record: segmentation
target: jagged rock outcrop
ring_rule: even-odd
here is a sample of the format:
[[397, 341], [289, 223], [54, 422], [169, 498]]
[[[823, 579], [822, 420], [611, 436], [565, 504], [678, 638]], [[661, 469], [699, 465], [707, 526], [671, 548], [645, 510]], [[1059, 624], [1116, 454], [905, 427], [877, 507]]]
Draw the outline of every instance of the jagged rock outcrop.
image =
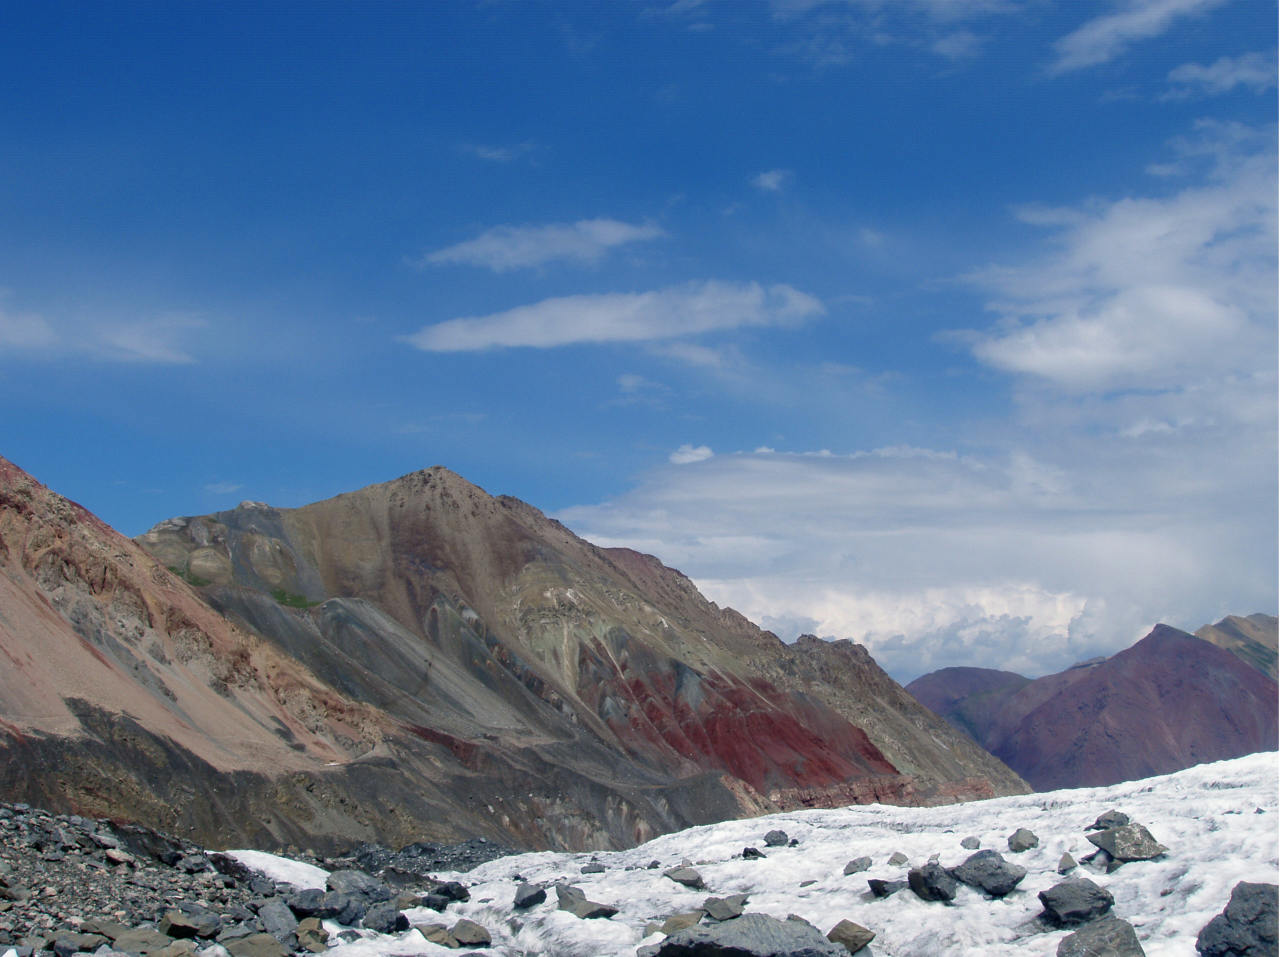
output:
[[1278, 680], [1277, 664], [1280, 659], [1280, 637], [1277, 617], [1263, 614], [1254, 614], [1246, 617], [1228, 616], [1215, 624], [1207, 624], [1196, 630], [1195, 636], [1230, 652], [1274, 681]]

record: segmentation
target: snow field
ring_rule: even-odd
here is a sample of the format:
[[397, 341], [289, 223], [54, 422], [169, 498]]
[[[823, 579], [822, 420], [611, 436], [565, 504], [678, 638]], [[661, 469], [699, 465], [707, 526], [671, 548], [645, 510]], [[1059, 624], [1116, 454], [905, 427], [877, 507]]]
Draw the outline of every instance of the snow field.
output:
[[[878, 933], [868, 951], [878, 957], [1052, 957], [1067, 931], [1045, 929], [1035, 917], [1042, 911], [1036, 894], [1063, 879], [1055, 870], [1064, 851], [1078, 859], [1094, 851], [1084, 830], [1101, 813], [1115, 807], [1146, 827], [1170, 850], [1159, 861], [1128, 863], [1113, 873], [1083, 865], [1070, 875], [1090, 878], [1115, 896], [1114, 914], [1133, 923], [1148, 957], [1197, 957], [1194, 944], [1198, 931], [1225, 906], [1237, 881], [1280, 882], [1280, 754], [1268, 752], [1111, 787], [1058, 791], [933, 808], [907, 808], [879, 805], [793, 812], [699, 827], [661, 837], [635, 849], [613, 853], [529, 853], [492, 861], [464, 874], [441, 872], [437, 877], [467, 883], [472, 899], [439, 914], [424, 907], [406, 912], [412, 923], [451, 923], [464, 916], [483, 924], [495, 938], [490, 954], [506, 957], [635, 957], [646, 922], [700, 907], [706, 896], [751, 895], [746, 910], [783, 918], [796, 913], [825, 932], [845, 917]], [[1002, 900], [988, 900], [980, 891], [961, 885], [954, 904], [926, 903], [905, 889], [882, 901], [869, 894], [867, 878], [905, 880], [907, 870], [938, 854], [942, 866], [953, 867], [970, 855], [959, 843], [971, 834], [1029, 871], [1017, 889]], [[331, 948], [330, 957], [367, 957], [456, 954], [411, 931], [397, 938], [370, 933], [360, 941]], [[555, 882], [581, 886], [588, 898], [620, 908], [612, 920], [581, 920], [557, 909]], [[257, 852], [233, 852], [245, 863], [300, 886], [316, 886], [317, 869]], [[548, 887], [548, 901], [519, 914], [511, 908], [516, 876]], [[694, 892], [661, 875], [686, 858], [694, 862], [708, 889]], [[1038, 834], [1040, 846], [1017, 855], [1008, 852], [1007, 837], [1022, 826]], [[797, 847], [765, 848], [762, 835], [777, 827], [800, 841]], [[845, 877], [844, 864], [863, 855], [874, 859], [869, 871]], [[746, 845], [764, 850], [768, 859], [748, 861], [740, 857]], [[595, 860], [608, 868], [604, 874], [581, 875], [580, 867]], [[890, 868], [886, 861], [897, 850], [909, 857], [910, 865]], [[644, 869], [655, 858], [660, 869]]]

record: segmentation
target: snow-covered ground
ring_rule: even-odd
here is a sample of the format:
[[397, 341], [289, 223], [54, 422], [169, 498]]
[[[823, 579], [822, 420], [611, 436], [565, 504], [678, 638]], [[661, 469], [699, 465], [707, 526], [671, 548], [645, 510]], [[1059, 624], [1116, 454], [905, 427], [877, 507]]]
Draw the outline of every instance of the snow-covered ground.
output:
[[[878, 957], [982, 957], [1054, 955], [1065, 931], [1047, 931], [1034, 919], [1041, 910], [1036, 894], [1062, 880], [1055, 870], [1064, 851], [1078, 858], [1094, 851], [1084, 828], [1112, 807], [1145, 825], [1170, 851], [1157, 861], [1129, 863], [1111, 874], [1084, 865], [1071, 875], [1088, 877], [1114, 894], [1114, 914], [1133, 923], [1148, 957], [1196, 957], [1194, 942], [1199, 930], [1224, 908], [1237, 881], [1278, 883], [1278, 786], [1280, 755], [1269, 752], [1105, 788], [1066, 790], [928, 809], [877, 805], [795, 812], [700, 827], [667, 835], [627, 852], [587, 854], [529, 853], [496, 860], [465, 874], [440, 873], [440, 879], [459, 879], [470, 887], [471, 902], [451, 905], [445, 915], [421, 908], [406, 913], [416, 923], [448, 923], [465, 916], [484, 925], [494, 937], [493, 954], [562, 957], [634, 957], [646, 923], [699, 907], [706, 896], [751, 895], [746, 909], [779, 917], [797, 913], [825, 932], [846, 917], [878, 933], [869, 950]], [[953, 905], [922, 902], [908, 888], [880, 901], [868, 893], [867, 878], [905, 879], [907, 869], [938, 853], [943, 866], [956, 866], [970, 854], [959, 842], [971, 834], [1029, 871], [1018, 889], [1000, 901], [962, 885]], [[378, 935], [330, 949], [330, 957], [455, 954], [411, 931], [397, 938]], [[620, 908], [611, 920], [581, 920], [557, 909], [553, 883], [580, 885], [589, 899]], [[548, 887], [548, 902], [518, 914], [511, 908], [516, 876]], [[688, 857], [707, 883], [707, 891], [689, 891], [661, 874]], [[296, 864], [258, 854], [244, 861], [283, 880], [297, 880]], [[1040, 837], [1040, 846], [1020, 854], [1008, 853], [1007, 838], [1018, 827], [1027, 827]], [[797, 847], [765, 848], [763, 835], [775, 827], [800, 841]], [[844, 877], [844, 864], [864, 855], [876, 862], [868, 872]], [[768, 859], [743, 860], [744, 846], [760, 847]], [[580, 867], [597, 860], [607, 872], [582, 876]], [[912, 864], [893, 868], [886, 861], [899, 850]], [[661, 869], [643, 868], [656, 859]]]

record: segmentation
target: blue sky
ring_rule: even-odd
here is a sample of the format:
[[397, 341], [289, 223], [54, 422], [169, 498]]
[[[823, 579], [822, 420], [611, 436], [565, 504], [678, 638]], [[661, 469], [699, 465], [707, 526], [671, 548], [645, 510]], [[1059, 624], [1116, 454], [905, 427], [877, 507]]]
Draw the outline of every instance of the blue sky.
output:
[[1042, 673], [1129, 645], [1159, 619], [1189, 629], [1228, 613], [1277, 612], [1275, 5], [1241, 0], [866, 0], [569, 4], [496, 2], [444, 4], [5, 4], [0, 67], [0, 452], [130, 535], [172, 515], [210, 512], [249, 498], [291, 507], [441, 463], [494, 493], [520, 496], [597, 543], [638, 547], [689, 573], [705, 592], [791, 639], [803, 631], [861, 640], [900, 679], [958, 663]]

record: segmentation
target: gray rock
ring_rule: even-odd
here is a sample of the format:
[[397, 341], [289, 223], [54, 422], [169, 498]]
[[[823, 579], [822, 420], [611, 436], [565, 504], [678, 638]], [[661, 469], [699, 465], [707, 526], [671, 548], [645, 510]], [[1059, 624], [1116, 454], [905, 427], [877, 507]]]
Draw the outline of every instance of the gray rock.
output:
[[442, 912], [453, 902], [441, 895], [433, 893], [426, 894], [422, 901], [422, 906], [429, 908], [438, 912]]
[[658, 946], [657, 957], [849, 957], [846, 948], [829, 940], [810, 924], [802, 921], [781, 921], [765, 915], [752, 913], [729, 921], [705, 926], [691, 926], [672, 935]]
[[745, 847], [742, 853], [742, 857], [746, 860], [763, 859], [767, 856], [754, 847]]
[[1026, 875], [1026, 869], [1018, 865], [1006, 862], [1000, 854], [993, 850], [980, 850], [968, 858], [959, 866], [950, 871], [953, 876], [964, 883], [981, 889], [986, 893], [994, 897], [1003, 897], [1012, 891]]
[[843, 872], [846, 876], [866, 871], [871, 867], [873, 862], [871, 858], [866, 856], [850, 860], [845, 866]]
[[258, 911], [258, 917], [263, 926], [263, 930], [277, 939], [283, 941], [295, 932], [298, 924], [296, 917], [285, 902], [278, 898], [273, 898], [265, 903]]
[[449, 932], [461, 945], [486, 947], [491, 944], [491, 936], [485, 927], [471, 920], [463, 918], [459, 920]]
[[580, 873], [585, 875], [588, 874], [605, 873], [606, 869], [604, 865], [597, 863], [590, 863], [580, 868]]
[[976, 850], [980, 847], [981, 841], [975, 836], [971, 836], [964, 838], [961, 842], [961, 847], [970, 850]]
[[394, 895], [389, 887], [363, 871], [352, 869], [331, 872], [327, 880], [327, 886], [330, 891], [358, 896], [366, 905], [391, 900]]
[[309, 888], [295, 893], [286, 898], [286, 902], [290, 909], [300, 918], [316, 916], [323, 908], [323, 901], [326, 895], [325, 891], [315, 888]]
[[445, 925], [430, 924], [428, 925], [414, 925], [427, 941], [451, 949], [458, 949], [461, 945], [453, 936]]
[[958, 883], [955, 878], [936, 862], [930, 862], [919, 868], [912, 869], [908, 875], [908, 883], [914, 893], [924, 901], [940, 901], [949, 902], [954, 900]]
[[663, 934], [670, 936], [681, 930], [699, 923], [705, 914], [703, 910], [674, 914], [667, 918], [660, 929]]
[[1060, 941], [1057, 951], [1057, 957], [1146, 957], [1132, 925], [1114, 916], [1093, 922]]
[[276, 885], [274, 881], [268, 878], [256, 877], [249, 881], [250, 890], [255, 894], [261, 897], [270, 897], [275, 895], [276, 891]]
[[1206, 957], [1275, 957], [1278, 951], [1277, 928], [1278, 899], [1280, 890], [1276, 884], [1240, 882], [1233, 888], [1230, 900], [1223, 912], [1212, 919], [1199, 933], [1196, 944], [1197, 951]]
[[844, 946], [850, 954], [854, 954], [871, 943], [877, 935], [868, 929], [847, 919], [843, 919], [826, 934], [828, 941]]
[[768, 832], [764, 837], [764, 844], [771, 847], [784, 846], [788, 844], [789, 838], [785, 831], [779, 829], [775, 829]]
[[1077, 863], [1070, 853], [1064, 853], [1061, 858], [1057, 866], [1057, 873], [1061, 874], [1065, 874], [1077, 867]]
[[908, 881], [887, 881], [880, 879], [868, 879], [868, 885], [873, 895], [878, 898], [885, 898], [895, 893], [908, 886]]
[[433, 888], [432, 893], [442, 896], [451, 901], [465, 902], [470, 900], [469, 890], [462, 884], [456, 881], [448, 881], [437, 885]]
[[228, 941], [223, 945], [233, 957], [289, 957], [290, 952], [283, 944], [270, 934], [260, 933]]
[[664, 876], [685, 886], [699, 890], [705, 886], [702, 878], [698, 871], [691, 867], [679, 867], [664, 872]]
[[544, 887], [522, 883], [517, 888], [513, 901], [513, 907], [520, 909], [531, 907], [545, 902], [547, 897]]
[[183, 913], [171, 910], [165, 913], [158, 925], [159, 932], [176, 939], [189, 939], [197, 936], [197, 925]]
[[1102, 830], [1126, 825], [1130, 823], [1130, 818], [1124, 813], [1114, 810], [1108, 810], [1098, 817], [1093, 824], [1086, 828], [1086, 830]]
[[579, 887], [569, 885], [559, 884], [554, 887], [557, 894], [559, 909], [567, 909], [574, 901], [582, 901], [586, 899], [585, 892]]
[[741, 916], [747, 899], [747, 895], [736, 895], [729, 898], [709, 897], [704, 901], [702, 909], [708, 916], [718, 921], [725, 921]]
[[1039, 892], [1038, 896], [1045, 910], [1045, 916], [1052, 922], [1060, 925], [1088, 921], [1105, 915], [1114, 903], [1113, 895], [1089, 879], [1078, 878], [1065, 881], [1045, 891]]
[[308, 917], [300, 921], [296, 934], [300, 947], [312, 953], [323, 953], [327, 951], [329, 934], [322, 924], [320, 919], [315, 917]]
[[560, 908], [582, 919], [608, 919], [618, 913], [618, 908], [610, 905], [583, 899], [575, 902], [570, 906]]
[[1008, 839], [1009, 850], [1015, 853], [1020, 853], [1035, 847], [1039, 846], [1039, 837], [1032, 832], [1024, 828], [1018, 828]]
[[1106, 829], [1094, 834], [1087, 835], [1087, 839], [1094, 845], [1107, 852], [1113, 860], [1121, 862], [1148, 860], [1158, 857], [1168, 850], [1156, 840], [1145, 827], [1139, 824], [1128, 824]]
[[408, 930], [409, 924], [407, 917], [398, 910], [392, 902], [386, 901], [375, 904], [369, 908], [363, 920], [363, 927], [384, 934], [392, 934]]
[[909, 862], [909, 858], [900, 852], [894, 852], [887, 861], [888, 865], [893, 866], [906, 866]]

